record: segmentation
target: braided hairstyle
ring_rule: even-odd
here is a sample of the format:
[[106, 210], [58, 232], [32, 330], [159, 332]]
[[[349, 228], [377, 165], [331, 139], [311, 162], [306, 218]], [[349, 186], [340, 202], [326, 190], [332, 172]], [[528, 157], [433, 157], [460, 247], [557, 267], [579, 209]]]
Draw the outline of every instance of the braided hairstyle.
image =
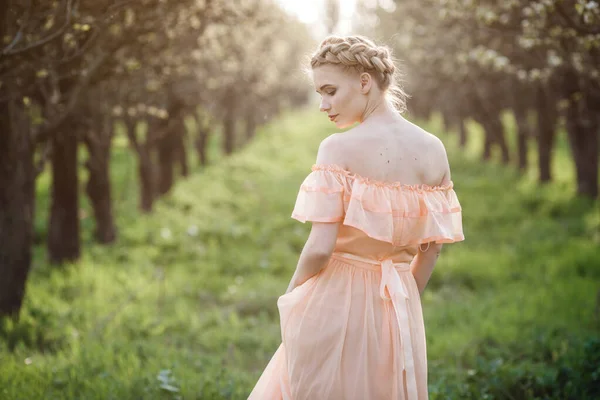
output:
[[313, 69], [324, 64], [341, 65], [346, 71], [352, 69], [360, 73], [367, 72], [373, 77], [380, 89], [386, 93], [386, 97], [390, 104], [401, 113], [405, 111], [407, 95], [399, 84], [400, 77], [389, 48], [385, 46], [378, 46], [366, 37], [357, 35], [343, 37], [334, 35], [328, 37], [321, 42], [317, 50], [311, 57], [310, 64]]

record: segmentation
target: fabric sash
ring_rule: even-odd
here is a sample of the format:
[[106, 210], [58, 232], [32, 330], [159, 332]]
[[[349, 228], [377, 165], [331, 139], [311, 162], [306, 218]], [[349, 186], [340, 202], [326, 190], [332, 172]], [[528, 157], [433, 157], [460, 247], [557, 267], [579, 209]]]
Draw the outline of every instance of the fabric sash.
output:
[[[401, 337], [401, 343], [404, 359], [404, 368], [406, 372], [406, 384], [408, 395], [407, 400], [418, 400], [414, 358], [412, 348], [412, 343], [410, 321], [408, 311], [408, 304], [409, 298], [408, 291], [404, 283], [400, 277], [399, 272], [410, 272], [410, 264], [406, 262], [402, 263], [393, 263], [391, 259], [375, 260], [348, 253], [338, 252], [334, 252], [332, 256], [337, 256], [345, 259], [358, 261], [381, 267], [381, 274], [380, 295], [382, 299], [391, 301], [394, 309]], [[386, 295], [386, 287], [389, 294], [389, 296]]]

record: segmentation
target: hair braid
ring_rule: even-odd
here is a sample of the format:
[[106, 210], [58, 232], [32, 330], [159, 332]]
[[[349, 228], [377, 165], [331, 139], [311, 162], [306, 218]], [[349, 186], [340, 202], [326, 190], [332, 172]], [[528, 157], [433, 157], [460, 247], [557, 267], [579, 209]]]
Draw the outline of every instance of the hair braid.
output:
[[343, 37], [339, 36], [330, 36], [323, 40], [311, 58], [310, 67], [314, 68], [326, 64], [340, 65], [346, 69], [354, 69], [360, 73], [367, 72], [373, 76], [381, 90], [386, 91], [387, 97], [395, 108], [400, 112], [405, 111], [407, 95], [398, 83], [398, 71], [392, 58], [389, 48], [385, 46], [378, 46], [366, 37], [356, 35]]

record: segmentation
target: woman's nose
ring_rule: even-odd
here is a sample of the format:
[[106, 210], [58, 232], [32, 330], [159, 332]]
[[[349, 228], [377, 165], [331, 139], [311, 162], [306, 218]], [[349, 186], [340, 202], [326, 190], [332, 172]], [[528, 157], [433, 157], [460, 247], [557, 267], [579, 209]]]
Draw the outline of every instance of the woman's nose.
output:
[[320, 111], [326, 111], [330, 109], [330, 105], [322, 101], [321, 102], [320, 107]]

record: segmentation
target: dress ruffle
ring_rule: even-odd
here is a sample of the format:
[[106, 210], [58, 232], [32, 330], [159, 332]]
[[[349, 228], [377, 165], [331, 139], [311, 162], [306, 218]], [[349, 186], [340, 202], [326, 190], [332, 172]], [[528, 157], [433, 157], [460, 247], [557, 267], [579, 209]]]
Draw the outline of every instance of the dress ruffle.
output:
[[409, 185], [398, 183], [388, 183], [362, 177], [333, 164], [315, 164], [301, 185], [291, 217], [303, 222], [341, 222], [345, 225], [354, 227], [363, 231], [370, 237], [398, 246], [415, 245], [429, 242], [448, 243], [464, 240], [462, 224], [462, 209], [451, 182], [447, 185], [432, 186], [426, 185]]

